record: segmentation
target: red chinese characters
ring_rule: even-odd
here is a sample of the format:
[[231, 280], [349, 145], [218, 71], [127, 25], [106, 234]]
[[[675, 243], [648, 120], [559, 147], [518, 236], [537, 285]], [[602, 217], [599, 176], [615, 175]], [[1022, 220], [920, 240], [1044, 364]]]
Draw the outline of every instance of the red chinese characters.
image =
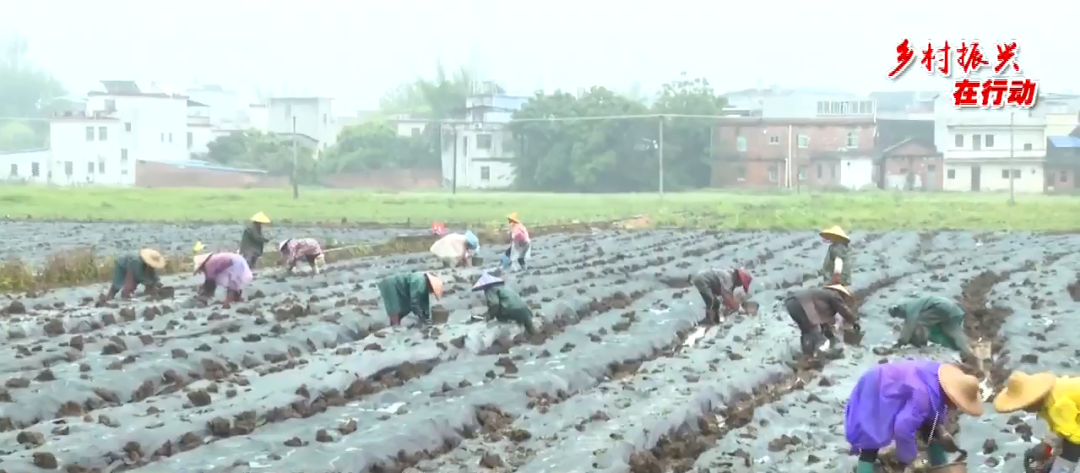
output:
[[947, 40], [942, 48], [935, 48], [932, 43], [927, 43], [927, 47], [923, 52], [923, 56], [921, 62], [924, 67], [929, 73], [934, 74], [936, 64], [939, 64], [936, 70], [946, 77], [951, 76], [951, 61], [952, 51]]
[[[954, 67], [959, 67], [959, 72], [966, 76], [978, 73], [982, 68], [991, 66], [991, 62], [984, 53], [983, 46], [977, 41], [961, 41], [958, 47], [948, 41], [936, 45], [932, 42], [927, 43], [925, 49], [921, 49], [920, 65], [931, 75], [951, 76]], [[1011, 67], [1014, 72], [1020, 72], [1020, 67], [1016, 60], [1020, 49], [1016, 41], [996, 44], [996, 50], [988, 48], [986, 50], [994, 60], [993, 67], [994, 74], [1001, 75]], [[916, 52], [910, 39], [905, 38], [896, 47], [896, 65], [888, 75], [888, 79], [895, 79], [903, 75], [912, 63]]]
[[1008, 43], [997, 44], [997, 64], [994, 68], [994, 74], [1001, 74], [1007, 66], [1011, 64], [1015, 72], [1020, 73], [1020, 66], [1015, 60], [1018, 53], [1018, 45], [1015, 41]]
[[955, 106], [959, 108], [1016, 108], [1025, 109], [1033, 107], [1037, 103], [1038, 91], [1038, 82], [1030, 79], [1014, 79], [994, 78], [982, 82], [966, 79], [955, 81], [953, 94]]
[[897, 66], [889, 73], [888, 78], [893, 79], [898, 77], [903, 74], [910, 65], [915, 55], [914, 49], [912, 48], [908, 39], [904, 39], [896, 48], [897, 56]]
[[966, 42], [961, 43], [961, 47], [957, 49], [958, 56], [957, 60], [962, 72], [966, 75], [978, 72], [981, 67], [990, 64], [983, 56], [978, 41], [969, 44]]

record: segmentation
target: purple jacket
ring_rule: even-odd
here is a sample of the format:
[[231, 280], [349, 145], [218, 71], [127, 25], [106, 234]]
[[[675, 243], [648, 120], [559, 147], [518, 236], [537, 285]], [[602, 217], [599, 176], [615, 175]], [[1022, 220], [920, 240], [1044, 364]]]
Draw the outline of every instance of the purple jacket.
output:
[[938, 376], [938, 370], [942, 363], [931, 361], [904, 361], [878, 365], [863, 375], [854, 387], [845, 411], [845, 437], [855, 450], [881, 449], [895, 441], [897, 459], [908, 465], [917, 455], [916, 433], [925, 422], [941, 423], [946, 417], [946, 407]]

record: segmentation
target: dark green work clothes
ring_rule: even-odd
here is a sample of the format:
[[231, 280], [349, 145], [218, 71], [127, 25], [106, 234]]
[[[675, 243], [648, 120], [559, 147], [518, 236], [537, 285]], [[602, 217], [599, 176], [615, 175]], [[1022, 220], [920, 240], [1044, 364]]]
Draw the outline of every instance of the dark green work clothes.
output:
[[254, 263], [263, 253], [264, 247], [270, 240], [263, 235], [261, 224], [254, 222], [248, 222], [243, 232], [240, 244], [240, 253], [248, 262], [250, 267], [254, 269]]
[[897, 343], [904, 344], [912, 343], [918, 330], [923, 327], [927, 330], [929, 340], [960, 352], [965, 355], [972, 355], [971, 348], [963, 327], [964, 319], [964, 311], [955, 301], [938, 295], [930, 295], [911, 300], [901, 305], [905, 321]]
[[534, 330], [531, 320], [532, 314], [526, 303], [519, 294], [503, 285], [499, 284], [484, 289], [486, 303], [488, 310], [487, 317], [496, 319], [501, 322], [515, 322], [522, 326], [528, 334], [532, 334]]
[[833, 284], [832, 279], [835, 267], [835, 262], [838, 257], [842, 261], [842, 265], [840, 277], [840, 283], [846, 286], [851, 286], [851, 271], [853, 264], [853, 258], [850, 257], [850, 249], [847, 243], [839, 242], [832, 242], [829, 248], [821, 269], [821, 275], [827, 284]]
[[159, 279], [154, 269], [146, 265], [138, 254], [129, 254], [118, 257], [115, 262], [112, 278], [111, 290], [118, 291], [124, 288], [130, 273], [131, 281], [131, 291], [140, 284], [149, 285], [158, 283]]
[[378, 283], [379, 292], [388, 316], [394, 316], [403, 317], [410, 314], [414, 314], [424, 321], [430, 320], [430, 295], [427, 277], [423, 272], [414, 272], [387, 277]]

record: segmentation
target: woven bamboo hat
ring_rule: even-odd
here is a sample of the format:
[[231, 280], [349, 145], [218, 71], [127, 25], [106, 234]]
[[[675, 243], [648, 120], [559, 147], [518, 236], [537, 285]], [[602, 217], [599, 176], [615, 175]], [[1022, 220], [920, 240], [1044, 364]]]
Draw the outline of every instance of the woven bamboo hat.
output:
[[139, 255], [142, 261], [148, 266], [154, 269], [163, 269], [166, 264], [166, 260], [164, 256], [156, 250], [150, 249], [139, 249]]
[[1046, 372], [1031, 375], [1018, 371], [1013, 371], [1007, 381], [1005, 389], [996, 396], [993, 401], [993, 408], [1000, 413], [1007, 413], [1026, 408], [1041, 400], [1050, 393], [1056, 383], [1056, 378], [1052, 373]]
[[984, 412], [979, 381], [975, 376], [968, 375], [955, 365], [949, 364], [942, 364], [938, 371], [938, 379], [944, 393], [962, 412], [975, 417], [981, 416]]
[[520, 221], [517, 212], [513, 212], [506, 216], [508, 220], [514, 223], [520, 223]]
[[249, 219], [253, 222], [264, 224], [270, 224], [271, 221], [266, 214], [262, 212], [258, 212], [258, 213], [254, 215]]
[[835, 284], [831, 285], [828, 285], [824, 288], [835, 290], [843, 294], [848, 297], [852, 297], [852, 295], [846, 287], [841, 284]]
[[849, 237], [846, 233], [840, 226], [833, 226], [820, 231], [819, 235], [830, 240], [842, 239], [845, 243], [850, 241]]

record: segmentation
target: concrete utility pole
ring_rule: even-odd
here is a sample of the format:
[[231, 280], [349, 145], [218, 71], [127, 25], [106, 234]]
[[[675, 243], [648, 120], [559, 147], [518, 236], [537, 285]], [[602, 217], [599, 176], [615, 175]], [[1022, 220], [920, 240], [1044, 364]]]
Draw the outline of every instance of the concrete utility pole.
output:
[[660, 114], [658, 122], [658, 140], [657, 144], [658, 152], [658, 174], [659, 178], [658, 187], [659, 194], [662, 196], [664, 192], [664, 157], [663, 153], [664, 143], [664, 116]]
[[293, 154], [292, 163], [292, 177], [293, 197], [295, 201], [299, 198], [298, 185], [298, 170], [297, 172], [298, 161], [296, 119], [295, 115], [292, 118], [292, 150]]
[[1009, 185], [1009, 205], [1015, 205], [1014, 182], [1014, 173], [1012, 168], [1015, 156], [1014, 149], [1015, 151], [1014, 138], [1014, 124], [1015, 112], [1010, 112], [1010, 123], [1009, 130], [1010, 136]]

